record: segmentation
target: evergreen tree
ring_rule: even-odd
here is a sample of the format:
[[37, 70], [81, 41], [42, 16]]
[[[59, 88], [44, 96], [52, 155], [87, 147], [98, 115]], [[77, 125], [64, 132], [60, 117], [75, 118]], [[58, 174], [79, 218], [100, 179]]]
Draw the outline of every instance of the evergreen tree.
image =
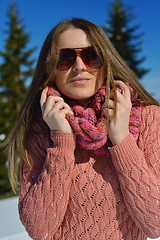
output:
[[150, 70], [144, 68], [140, 66], [142, 62], [146, 61], [145, 60], [145, 57], [139, 57], [139, 53], [141, 52], [142, 41], [141, 41], [143, 34], [141, 33], [137, 33], [137, 32], [140, 27], [139, 25], [131, 26], [131, 21], [135, 19], [135, 16], [132, 11], [132, 8], [124, 4], [122, 0], [114, 0], [111, 5], [109, 9], [109, 15], [108, 13], [109, 18], [108, 22], [103, 28], [109, 38], [121, 56], [127, 63], [130, 67], [137, 75], [140, 79], [141, 78]]
[[[8, 15], [7, 28], [4, 32], [6, 37], [5, 41], [4, 50], [0, 52], [0, 63], [1, 61], [0, 70], [0, 144], [8, 135], [14, 124], [17, 116], [20, 109], [21, 104], [23, 100], [27, 90], [27, 82], [33, 74], [33, 66], [34, 62], [31, 58], [34, 51], [34, 48], [27, 49], [27, 45], [29, 42], [29, 34], [25, 33], [25, 29], [22, 21], [19, 17], [16, 4], [13, 1], [9, 9]], [[7, 160], [7, 156], [4, 149], [0, 148], [0, 195], [10, 190], [7, 173], [7, 169], [6, 164]]]

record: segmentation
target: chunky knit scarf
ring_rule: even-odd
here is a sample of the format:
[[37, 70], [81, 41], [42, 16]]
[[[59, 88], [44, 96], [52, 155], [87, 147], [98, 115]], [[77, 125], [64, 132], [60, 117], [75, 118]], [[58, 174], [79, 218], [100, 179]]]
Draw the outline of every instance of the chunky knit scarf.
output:
[[[101, 155], [109, 153], [108, 147], [112, 145], [110, 141], [107, 137], [107, 125], [106, 127], [107, 122], [105, 118], [103, 117], [101, 107], [105, 100], [106, 90], [105, 86], [102, 86], [92, 99], [86, 108], [83, 107], [77, 104], [77, 101], [61, 96], [64, 98], [65, 102], [69, 104], [72, 109], [74, 116], [66, 115], [66, 119], [68, 120], [72, 127], [76, 135], [76, 140], [79, 147], [88, 150], [93, 150], [97, 155]], [[132, 102], [132, 107], [130, 115], [129, 128], [130, 133], [136, 138], [139, 132], [141, 124], [141, 111], [140, 100], [136, 96]], [[62, 96], [56, 89], [49, 88], [48, 95]]]

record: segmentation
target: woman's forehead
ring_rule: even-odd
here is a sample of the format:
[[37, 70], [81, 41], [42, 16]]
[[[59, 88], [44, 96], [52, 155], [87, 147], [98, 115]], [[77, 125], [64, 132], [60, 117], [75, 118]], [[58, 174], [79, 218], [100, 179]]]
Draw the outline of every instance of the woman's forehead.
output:
[[69, 28], [61, 33], [58, 39], [58, 40], [57, 44], [59, 48], [77, 48], [86, 47], [90, 45], [89, 41], [86, 34], [83, 30], [76, 28]]

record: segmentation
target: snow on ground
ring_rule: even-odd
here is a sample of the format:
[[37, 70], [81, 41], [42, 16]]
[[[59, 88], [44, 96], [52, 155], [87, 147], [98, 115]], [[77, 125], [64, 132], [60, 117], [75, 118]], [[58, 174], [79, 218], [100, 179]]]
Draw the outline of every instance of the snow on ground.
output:
[[31, 239], [25, 231], [19, 219], [18, 212], [18, 207], [17, 209], [18, 202], [18, 198], [16, 197], [12, 197], [14, 198], [9, 198], [4, 200], [0, 200], [0, 240], [27, 240]]

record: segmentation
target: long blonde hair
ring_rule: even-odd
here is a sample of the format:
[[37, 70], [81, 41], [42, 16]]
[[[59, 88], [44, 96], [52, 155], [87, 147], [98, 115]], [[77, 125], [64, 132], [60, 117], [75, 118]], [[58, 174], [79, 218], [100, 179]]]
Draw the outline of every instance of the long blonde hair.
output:
[[152, 105], [150, 104], [158, 105], [158, 103], [143, 87], [140, 83], [135, 73], [130, 69], [126, 63], [120, 56], [102, 29], [95, 24], [87, 20], [78, 18], [74, 18], [70, 20], [65, 20], [56, 25], [49, 33], [45, 40], [40, 53], [32, 82], [28, 93], [25, 99], [18, 117], [14, 127], [12, 131], [8, 137], [6, 142], [8, 146], [9, 168], [9, 177], [10, 181], [13, 191], [16, 191], [17, 189], [19, 178], [19, 161], [20, 163], [22, 158], [28, 165], [33, 166], [32, 157], [30, 156], [25, 144], [31, 124], [33, 120], [33, 113], [35, 108], [40, 108], [39, 103], [41, 92], [44, 87], [50, 85], [54, 80], [54, 72], [58, 60], [58, 56], [57, 43], [59, 35], [64, 31], [69, 28], [77, 28], [83, 30], [86, 34], [89, 41], [96, 49], [100, 49], [102, 56], [104, 60], [105, 78], [107, 88], [110, 89], [110, 85], [114, 90], [115, 88], [114, 80], [117, 79], [121, 79], [121, 80], [129, 83], [138, 94], [141, 99], [146, 102], [147, 105]]

